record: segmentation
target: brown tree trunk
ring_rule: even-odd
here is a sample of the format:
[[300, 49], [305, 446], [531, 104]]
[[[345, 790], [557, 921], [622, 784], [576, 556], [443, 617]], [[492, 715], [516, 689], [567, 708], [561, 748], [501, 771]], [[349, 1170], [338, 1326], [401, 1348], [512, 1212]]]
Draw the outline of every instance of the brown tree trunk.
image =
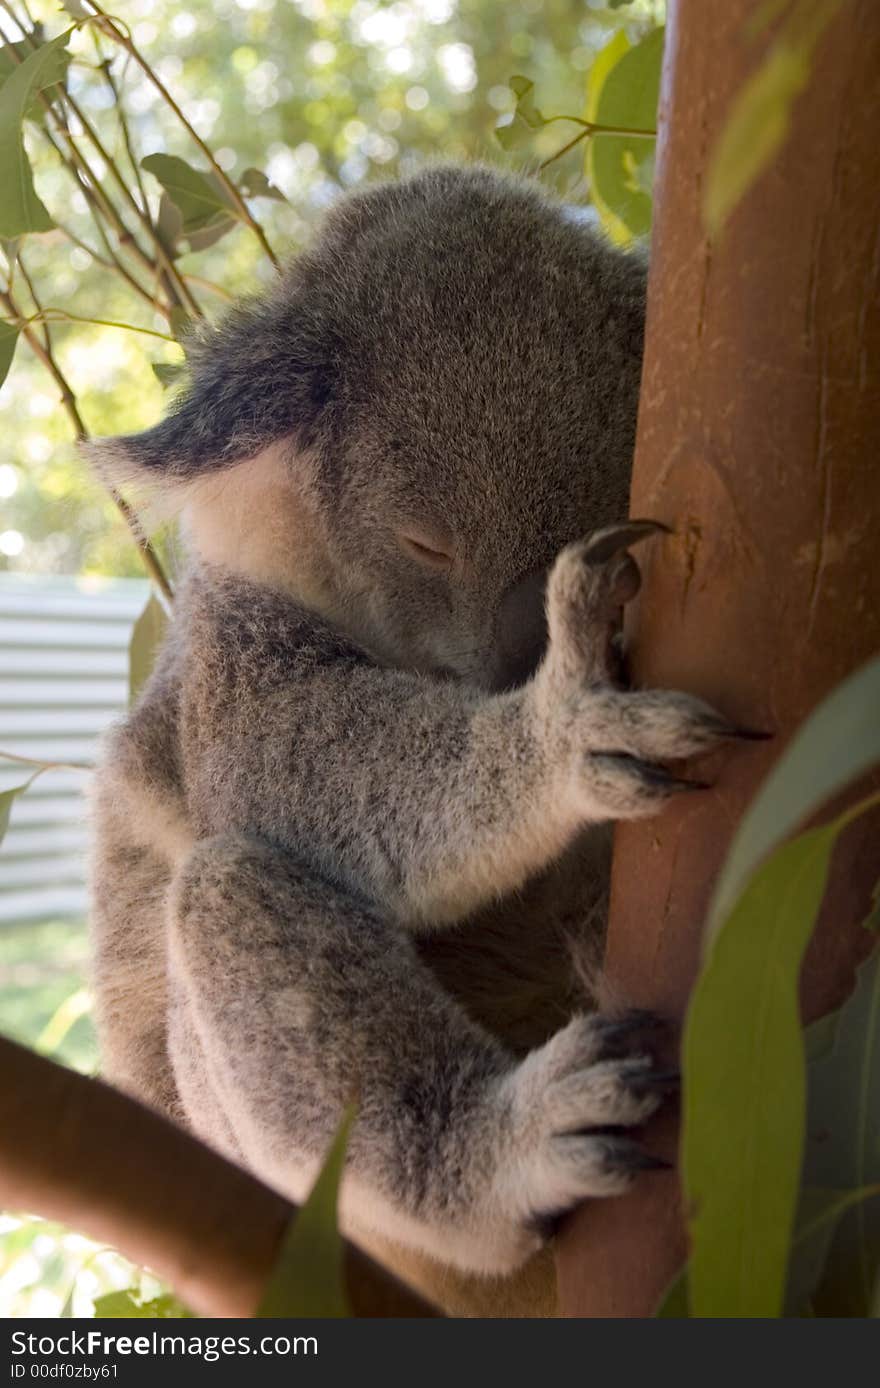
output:
[[[762, 45], [746, 38], [745, 23], [762, 8], [758, 0], [670, 0], [662, 97], [647, 338], [631, 514], [664, 520], [676, 532], [644, 556], [645, 584], [635, 620], [634, 675], [640, 684], [683, 687], [703, 695], [742, 725], [775, 730], [775, 741], [718, 759], [715, 793], [679, 799], [659, 820], [621, 828], [617, 834], [607, 964], [611, 981], [631, 1000], [681, 1016], [697, 969], [702, 926], [713, 883], [738, 819], [793, 731], [829, 690], [880, 648], [880, 567], [877, 554], [880, 423], [880, 180], [877, 176], [877, 140], [880, 129], [880, 6], [876, 0], [847, 0], [818, 47], [809, 88], [796, 105], [791, 134], [771, 170], [749, 191], [716, 244], [707, 241], [699, 205], [712, 152], [736, 91], [761, 59]], [[686, 1254], [676, 1179], [673, 1174], [642, 1178], [630, 1197], [582, 1209], [559, 1243], [558, 1267], [563, 1313], [593, 1317], [649, 1315]], [[868, 941], [858, 925], [879, 869], [876, 825], [861, 821], [841, 846], [834, 887], [803, 972], [803, 1010], [814, 1017], [841, 1001]], [[656, 1141], [674, 1151], [675, 1125], [669, 1117], [659, 1124]]]

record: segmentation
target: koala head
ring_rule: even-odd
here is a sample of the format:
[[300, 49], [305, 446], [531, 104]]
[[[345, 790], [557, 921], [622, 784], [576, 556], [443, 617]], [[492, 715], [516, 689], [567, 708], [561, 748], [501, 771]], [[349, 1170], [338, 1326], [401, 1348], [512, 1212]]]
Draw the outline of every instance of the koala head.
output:
[[315, 242], [263, 298], [237, 307], [218, 327], [202, 331], [188, 347], [189, 384], [164, 421], [140, 435], [91, 444], [92, 458], [114, 486], [138, 485], [181, 508], [196, 555], [291, 592], [389, 664], [456, 677], [484, 687], [504, 689], [534, 670], [544, 642], [543, 574], [563, 545], [626, 514], [641, 361], [645, 290], [644, 261], [614, 250], [534, 184], [483, 168], [437, 166], [408, 180], [350, 195], [329, 214]]

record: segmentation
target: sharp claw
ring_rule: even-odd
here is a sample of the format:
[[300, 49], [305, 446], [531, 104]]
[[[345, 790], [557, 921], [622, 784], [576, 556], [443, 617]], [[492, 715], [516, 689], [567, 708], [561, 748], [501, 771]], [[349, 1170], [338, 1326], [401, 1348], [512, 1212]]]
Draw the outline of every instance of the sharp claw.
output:
[[675, 776], [659, 765], [632, 756], [626, 753], [609, 753], [592, 753], [592, 760], [602, 762], [612, 762], [637, 774], [646, 783], [671, 794], [680, 792], [703, 791], [712, 789], [712, 783], [703, 781], [686, 779]]
[[614, 1169], [635, 1172], [672, 1169], [672, 1163], [643, 1149], [633, 1142], [617, 1140], [607, 1144], [606, 1158], [608, 1165]]
[[601, 1031], [603, 1038], [614, 1039], [636, 1030], [657, 1029], [664, 1029], [669, 1025], [667, 1020], [648, 1009], [632, 1008], [618, 1016], [602, 1016], [596, 1018], [596, 1025]]
[[671, 1093], [679, 1088], [681, 1080], [680, 1072], [676, 1069], [658, 1070], [642, 1069], [627, 1076], [625, 1081], [628, 1089], [638, 1092], [647, 1093], [658, 1091]]
[[670, 1025], [668, 1021], [645, 1009], [633, 1009], [619, 1016], [597, 1018], [596, 1025], [600, 1039], [601, 1059], [616, 1059], [626, 1057], [637, 1046], [644, 1050], [646, 1043], [650, 1048], [650, 1035], [654, 1034], [655, 1039], [668, 1030]]
[[638, 520], [634, 519], [604, 528], [592, 534], [587, 543], [583, 554], [588, 563], [605, 563], [614, 557], [619, 551], [624, 550], [644, 539], [659, 533], [671, 533], [670, 529], [662, 523], [650, 520]]

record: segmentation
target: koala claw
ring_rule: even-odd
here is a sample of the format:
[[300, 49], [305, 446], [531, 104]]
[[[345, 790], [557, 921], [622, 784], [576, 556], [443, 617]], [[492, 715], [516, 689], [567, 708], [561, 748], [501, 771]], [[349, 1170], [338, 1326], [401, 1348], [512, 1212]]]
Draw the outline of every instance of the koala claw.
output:
[[673, 1165], [669, 1161], [645, 1150], [635, 1142], [629, 1139], [614, 1139], [606, 1142], [604, 1155], [606, 1168], [609, 1172], [619, 1172], [627, 1175], [656, 1170], [669, 1170]]
[[634, 1008], [616, 1016], [594, 1015], [593, 1022], [599, 1044], [599, 1057], [604, 1060], [621, 1058], [637, 1050], [640, 1054], [644, 1052], [650, 1036], [662, 1036], [669, 1028], [669, 1023], [663, 1018], [649, 1010]]
[[665, 524], [656, 521], [632, 519], [622, 523], [606, 527], [590, 535], [585, 544], [583, 555], [584, 560], [591, 564], [605, 564], [617, 554], [642, 540], [659, 533], [672, 533]]
[[627, 753], [605, 752], [589, 754], [589, 759], [592, 769], [610, 783], [619, 782], [622, 793], [628, 788], [633, 811], [637, 812], [639, 804], [643, 804], [649, 813], [648, 805], [680, 793], [709, 790], [713, 787], [709, 782], [687, 779], [673, 775], [662, 766], [646, 761]]
[[629, 1076], [626, 1081], [627, 1087], [636, 1094], [648, 1094], [652, 1093], [669, 1094], [675, 1093], [679, 1089], [681, 1080], [680, 1073], [677, 1069], [669, 1069], [663, 1070], [640, 1067], [638, 1071]]

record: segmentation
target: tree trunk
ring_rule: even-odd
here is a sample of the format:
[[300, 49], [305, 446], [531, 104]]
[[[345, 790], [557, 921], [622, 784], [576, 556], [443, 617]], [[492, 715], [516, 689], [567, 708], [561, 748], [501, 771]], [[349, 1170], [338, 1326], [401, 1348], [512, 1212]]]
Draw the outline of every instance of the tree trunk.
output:
[[[763, 45], [746, 37], [745, 25], [762, 7], [758, 0], [671, 0], [662, 92], [647, 340], [630, 514], [664, 520], [676, 533], [644, 554], [644, 588], [635, 618], [634, 677], [639, 684], [682, 687], [701, 694], [743, 726], [775, 731], [774, 742], [726, 754], [708, 767], [716, 791], [679, 799], [658, 820], [620, 828], [616, 842], [607, 966], [611, 982], [630, 1000], [681, 1016], [698, 966], [701, 931], [713, 883], [738, 820], [796, 726], [838, 682], [880, 648], [880, 567], [877, 562], [880, 419], [880, 181], [877, 176], [877, 134], [880, 129], [880, 7], [875, 0], [847, 0], [819, 44], [808, 89], [796, 105], [791, 133], [773, 166], [747, 194], [716, 244], [708, 242], [699, 206], [709, 163], [735, 94], [762, 57]], [[582, 1209], [559, 1242], [558, 1267], [563, 1314], [594, 1317], [650, 1315], [686, 1254], [676, 1179], [672, 1173], [641, 1178], [631, 1196]], [[801, 999], [810, 1018], [841, 1001], [870, 939], [860, 930], [878, 865], [876, 822], [859, 821], [837, 855], [833, 885], [803, 972]], [[656, 1144], [674, 1151], [675, 1124], [669, 1116], [657, 1125]]]

